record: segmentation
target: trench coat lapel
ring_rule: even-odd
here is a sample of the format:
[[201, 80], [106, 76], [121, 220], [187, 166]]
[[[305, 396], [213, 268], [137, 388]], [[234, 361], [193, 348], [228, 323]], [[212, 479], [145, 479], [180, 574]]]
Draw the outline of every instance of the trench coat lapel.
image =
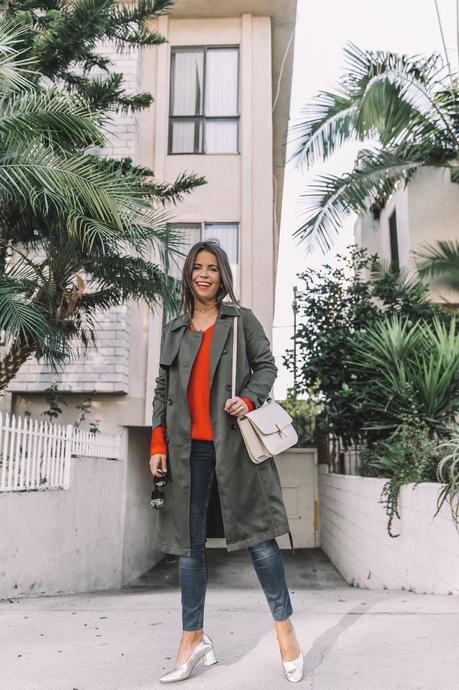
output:
[[213, 378], [225, 344], [229, 333], [232, 320], [228, 318], [224, 319], [218, 318], [215, 323], [210, 349], [210, 361], [209, 384], [209, 390], [211, 389]]
[[[223, 302], [220, 306], [219, 313], [215, 323], [211, 341], [210, 356], [209, 389], [211, 388], [215, 372], [229, 334], [231, 329], [232, 317], [236, 316], [239, 312], [238, 308], [231, 304]], [[181, 313], [175, 320], [172, 330], [175, 331], [182, 329], [180, 336], [183, 336], [183, 333], [188, 324], [185, 316]], [[193, 362], [196, 352], [191, 353], [191, 359]]]

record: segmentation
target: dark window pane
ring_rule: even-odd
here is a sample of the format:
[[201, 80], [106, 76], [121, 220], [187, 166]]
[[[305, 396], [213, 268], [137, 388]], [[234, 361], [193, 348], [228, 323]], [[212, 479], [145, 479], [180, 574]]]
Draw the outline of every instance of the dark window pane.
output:
[[395, 209], [389, 218], [390, 251], [391, 260], [396, 267], [400, 266], [399, 265], [398, 239], [397, 236], [397, 226], [396, 213]]

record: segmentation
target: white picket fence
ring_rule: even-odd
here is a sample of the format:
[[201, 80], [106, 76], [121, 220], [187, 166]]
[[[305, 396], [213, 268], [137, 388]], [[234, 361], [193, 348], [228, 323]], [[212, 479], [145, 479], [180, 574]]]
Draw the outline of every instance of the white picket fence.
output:
[[103, 434], [99, 432], [96, 433], [75, 429], [73, 429], [71, 451], [72, 455], [95, 457], [100, 457], [112, 459], [120, 459], [120, 435], [115, 435]]
[[116, 459], [120, 458], [120, 435], [111, 435], [78, 430], [71, 425], [62, 425], [30, 418], [0, 413], [0, 492], [11, 491], [26, 491], [53, 488], [69, 489], [71, 459], [71, 455], [111, 458]]

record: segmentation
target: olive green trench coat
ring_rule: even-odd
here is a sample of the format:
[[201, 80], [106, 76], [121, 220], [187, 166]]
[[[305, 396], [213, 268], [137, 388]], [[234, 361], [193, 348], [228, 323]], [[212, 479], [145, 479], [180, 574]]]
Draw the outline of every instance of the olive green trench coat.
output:
[[[213, 330], [210, 352], [210, 414], [216, 454], [216, 477], [227, 550], [232, 551], [287, 533], [289, 528], [278, 472], [273, 457], [255, 465], [249, 457], [235, 417], [224, 410], [225, 401], [231, 397], [232, 331], [235, 315], [239, 312], [236, 395], [251, 398], [256, 408], [263, 404], [277, 375], [277, 370], [267, 337], [261, 324], [250, 309], [222, 302]], [[168, 446], [168, 468], [170, 479], [165, 488], [166, 506], [156, 513], [156, 537], [159, 549], [167, 553], [190, 556], [190, 476], [191, 420], [187, 396], [187, 388], [193, 363], [202, 340], [202, 333], [189, 330], [185, 315], [179, 315], [165, 324], [162, 332], [159, 369], [154, 395], [152, 424], [153, 428], [160, 424], [165, 426]]]

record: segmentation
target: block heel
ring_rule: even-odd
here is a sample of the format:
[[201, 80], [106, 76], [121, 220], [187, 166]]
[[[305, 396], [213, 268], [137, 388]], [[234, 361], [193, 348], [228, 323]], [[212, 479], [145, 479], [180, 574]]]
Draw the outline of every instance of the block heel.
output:
[[203, 658], [204, 660], [204, 665], [206, 666], [210, 666], [218, 662], [218, 660], [213, 649], [210, 650], [210, 651], [205, 654]]

